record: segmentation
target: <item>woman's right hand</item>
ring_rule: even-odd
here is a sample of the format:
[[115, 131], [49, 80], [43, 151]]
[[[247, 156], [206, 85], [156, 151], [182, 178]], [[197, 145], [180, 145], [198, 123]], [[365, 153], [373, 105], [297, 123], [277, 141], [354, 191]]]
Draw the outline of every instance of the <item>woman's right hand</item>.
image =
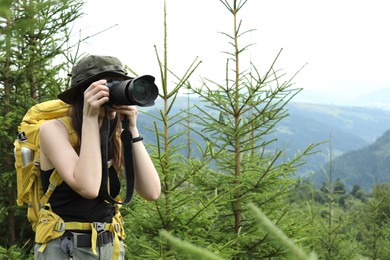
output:
[[106, 85], [107, 83], [108, 82], [104, 79], [94, 82], [85, 90], [84, 95], [84, 105], [83, 110], [84, 116], [91, 117], [95, 117], [99, 116], [100, 111], [100, 107], [104, 104], [108, 102], [109, 98], [109, 89]]

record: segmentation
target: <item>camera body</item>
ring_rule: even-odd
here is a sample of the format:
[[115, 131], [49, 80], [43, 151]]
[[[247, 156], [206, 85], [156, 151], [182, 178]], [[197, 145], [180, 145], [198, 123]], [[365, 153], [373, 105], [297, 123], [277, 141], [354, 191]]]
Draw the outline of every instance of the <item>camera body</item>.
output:
[[155, 104], [154, 102], [158, 95], [158, 89], [154, 82], [155, 78], [149, 75], [145, 75], [134, 78], [122, 81], [116, 80], [111, 81], [107, 83], [108, 89], [109, 87], [110, 96], [108, 104], [111, 105], [136, 105], [144, 107], [151, 106]]

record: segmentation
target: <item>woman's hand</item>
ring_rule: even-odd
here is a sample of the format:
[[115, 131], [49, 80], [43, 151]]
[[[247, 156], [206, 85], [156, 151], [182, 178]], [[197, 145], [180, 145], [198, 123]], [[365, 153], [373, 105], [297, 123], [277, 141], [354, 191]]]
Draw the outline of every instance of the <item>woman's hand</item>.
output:
[[119, 113], [120, 119], [121, 120], [123, 120], [126, 116], [129, 121], [129, 129], [134, 137], [138, 136], [139, 135], [136, 122], [137, 122], [138, 113], [138, 109], [136, 106], [118, 105], [120, 106], [114, 105], [113, 104], [112, 108], [115, 112]]
[[109, 101], [109, 89], [106, 85], [107, 83], [108, 82], [104, 79], [94, 82], [85, 90], [84, 95], [84, 105], [83, 110], [84, 116], [92, 117], [99, 116], [100, 111], [100, 107]]

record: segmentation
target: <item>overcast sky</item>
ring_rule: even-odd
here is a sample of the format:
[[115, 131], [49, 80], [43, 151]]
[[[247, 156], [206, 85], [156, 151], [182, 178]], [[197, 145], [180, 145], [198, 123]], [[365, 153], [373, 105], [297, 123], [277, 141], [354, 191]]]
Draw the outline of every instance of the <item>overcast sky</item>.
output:
[[[239, 43], [242, 47], [250, 43], [256, 43], [245, 55], [260, 69], [268, 68], [279, 51], [284, 48], [275, 66], [291, 76], [303, 66], [307, 64], [294, 80], [296, 87], [302, 87], [307, 92], [315, 91], [330, 99], [329, 103], [347, 101], [353, 97], [367, 94], [376, 89], [390, 89], [390, 35], [389, 31], [390, 17], [388, 13], [390, 5], [387, 0], [328, 0], [324, 1], [306, 0], [249, 0], [238, 14], [238, 18], [242, 20], [242, 30], [256, 30], [242, 37]], [[83, 46], [82, 51], [91, 54], [115, 55], [139, 74], [151, 74], [160, 78], [158, 65], [153, 45], [156, 45], [161, 57], [163, 56], [163, 0], [89, 0], [84, 10], [85, 15], [77, 24], [75, 30], [81, 29], [81, 38], [92, 35], [112, 26], [109, 30], [91, 38]], [[182, 75], [196, 57], [203, 62], [191, 80], [193, 85], [199, 83], [200, 75], [223, 83], [226, 55], [222, 51], [232, 51], [227, 38], [218, 32], [232, 33], [233, 27], [232, 16], [219, 0], [167, 0], [168, 38], [168, 67], [178, 75]], [[245, 62], [241, 68], [248, 68]]]

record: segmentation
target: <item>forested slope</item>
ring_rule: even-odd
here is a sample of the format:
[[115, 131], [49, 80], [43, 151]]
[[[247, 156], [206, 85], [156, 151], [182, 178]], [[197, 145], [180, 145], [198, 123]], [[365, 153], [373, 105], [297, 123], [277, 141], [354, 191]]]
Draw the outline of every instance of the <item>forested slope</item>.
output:
[[[323, 167], [328, 173], [331, 168], [332, 170], [332, 174], [334, 179], [338, 178], [343, 182], [347, 190], [351, 190], [354, 185], [360, 185], [365, 191], [370, 191], [375, 184], [379, 184], [385, 182], [390, 183], [390, 129], [372, 144], [360, 149], [346, 153], [336, 158], [332, 162], [332, 168], [329, 163], [328, 163]], [[319, 171], [313, 176], [313, 180], [317, 183], [321, 183], [326, 175]]]

